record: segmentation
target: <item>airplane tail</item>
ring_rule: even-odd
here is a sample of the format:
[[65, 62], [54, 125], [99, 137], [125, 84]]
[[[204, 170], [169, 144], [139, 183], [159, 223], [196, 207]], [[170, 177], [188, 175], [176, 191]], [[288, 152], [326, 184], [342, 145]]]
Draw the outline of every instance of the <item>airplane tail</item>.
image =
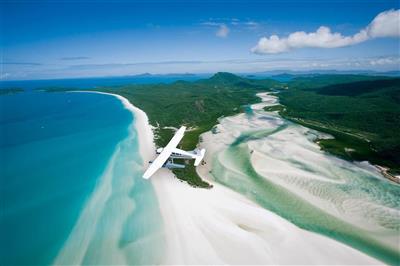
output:
[[204, 149], [200, 149], [202, 150], [198, 151], [195, 159], [194, 166], [198, 166], [200, 164], [204, 157], [205, 153], [206, 150]]

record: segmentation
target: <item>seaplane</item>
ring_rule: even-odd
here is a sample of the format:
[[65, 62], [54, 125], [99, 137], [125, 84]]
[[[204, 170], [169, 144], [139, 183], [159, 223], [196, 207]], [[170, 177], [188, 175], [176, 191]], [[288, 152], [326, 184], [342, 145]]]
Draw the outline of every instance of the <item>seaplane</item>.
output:
[[177, 148], [178, 144], [183, 138], [186, 127], [182, 126], [175, 134], [167, 145], [163, 148], [158, 148], [156, 151], [157, 156], [154, 161], [149, 161], [150, 165], [143, 175], [143, 179], [149, 179], [155, 172], [161, 168], [166, 168], [170, 169], [179, 168], [185, 168], [185, 165], [179, 164], [174, 163], [174, 159], [194, 159], [194, 166], [198, 166], [202, 161], [204, 157], [206, 149], [196, 149], [192, 151], [185, 151]]

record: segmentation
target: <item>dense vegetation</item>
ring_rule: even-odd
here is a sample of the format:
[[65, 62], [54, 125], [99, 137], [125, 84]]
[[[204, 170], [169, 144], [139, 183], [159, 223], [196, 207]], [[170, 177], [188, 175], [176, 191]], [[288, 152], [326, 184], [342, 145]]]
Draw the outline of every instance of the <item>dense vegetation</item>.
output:
[[[260, 101], [260, 99], [254, 95], [260, 91], [266, 91], [273, 87], [277, 87], [282, 86], [277, 82], [269, 79], [257, 80], [245, 79], [229, 73], [218, 73], [210, 78], [194, 82], [178, 81], [172, 84], [132, 85], [115, 88], [101, 88], [101, 91], [116, 93], [125, 97], [133, 104], [146, 112], [152, 125], [156, 127], [155, 132], [156, 137], [155, 141], [157, 146], [165, 146], [174, 134], [174, 130], [169, 127], [177, 128], [184, 124], [189, 128], [180, 144], [180, 148], [191, 150], [197, 147], [200, 134], [210, 130], [217, 123], [217, 119], [223, 116], [228, 116], [242, 111], [242, 106]], [[178, 178], [186, 181], [193, 186], [206, 187], [210, 185], [203, 181], [197, 174], [192, 164], [187, 164], [185, 169], [174, 169], [173, 171]]]
[[289, 89], [281, 92], [279, 96], [281, 102], [286, 108], [279, 113], [286, 118], [311, 128], [332, 134], [336, 139], [318, 140], [323, 149], [342, 157], [353, 160], [368, 160], [373, 163], [391, 168], [392, 173], [400, 173], [400, 79], [353, 75], [324, 75], [295, 79], [288, 84]]

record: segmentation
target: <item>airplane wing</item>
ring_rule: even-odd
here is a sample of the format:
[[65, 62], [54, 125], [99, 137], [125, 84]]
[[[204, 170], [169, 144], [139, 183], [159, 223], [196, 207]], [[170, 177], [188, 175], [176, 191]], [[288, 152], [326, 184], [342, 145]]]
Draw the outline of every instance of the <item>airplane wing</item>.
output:
[[185, 132], [186, 128], [185, 126], [182, 126], [175, 134], [168, 144], [167, 145], [162, 151], [159, 155], [151, 164], [148, 169], [147, 169], [143, 175], [143, 178], [147, 179], [151, 177], [157, 170], [161, 168], [168, 159], [173, 151], [177, 146], [183, 137]]

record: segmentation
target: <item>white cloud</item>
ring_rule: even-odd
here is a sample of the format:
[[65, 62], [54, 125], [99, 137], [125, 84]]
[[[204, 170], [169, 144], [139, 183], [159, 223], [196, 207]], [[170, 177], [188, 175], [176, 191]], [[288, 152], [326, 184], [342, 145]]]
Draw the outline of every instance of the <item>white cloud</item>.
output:
[[272, 35], [269, 37], [262, 37], [256, 46], [251, 49], [252, 53], [263, 54], [273, 54], [285, 52], [293, 49], [309, 47], [324, 48], [334, 48], [347, 46], [357, 44], [373, 38], [388, 37], [400, 37], [400, 10], [391, 9], [378, 14], [368, 26], [352, 36], [344, 36], [340, 33], [333, 33], [327, 26], [321, 26], [314, 32], [307, 33], [303, 31], [299, 31], [289, 34], [288, 37], [282, 38], [276, 35]]
[[207, 22], [203, 22], [199, 25], [208, 26], [219, 26], [222, 24], [217, 22], [211, 21], [205, 21]]
[[358, 71], [363, 72], [371, 70], [380, 72], [387, 71], [400, 71], [400, 59], [396, 54], [378, 57], [348, 58], [327, 58], [323, 59], [307, 58], [270, 58], [260, 57], [256, 59], [207, 60], [201, 61], [197, 60], [181, 61], [138, 62], [114, 63], [75, 65], [66, 64], [52, 65], [43, 64], [40, 68], [33, 68], [29, 66], [3, 65], [3, 77], [0, 73], [0, 79], [11, 80], [42, 79], [47, 78], [59, 78], [109, 76], [119, 76], [137, 74], [148, 72], [155, 74], [182, 73], [211, 73], [219, 71], [225, 71], [237, 73], [249, 73], [269, 71], [274, 74], [276, 70], [284, 72], [291, 71], [304, 71], [315, 70], [328, 71], [332, 70], [343, 71]]
[[397, 69], [398, 68], [400, 67], [400, 58], [392, 57], [380, 57], [382, 58], [378, 58], [372, 59], [369, 61], [369, 63], [371, 66], [392, 65], [397, 65]]
[[249, 21], [244, 23], [246, 24], [244, 25], [251, 26], [255, 26], [253, 27], [259, 26], [259, 23], [253, 21]]
[[4, 80], [9, 78], [11, 76], [10, 73], [0, 73], [0, 80]]
[[261, 29], [262, 25], [262, 24], [255, 21], [249, 20], [240, 20], [236, 18], [209, 18], [209, 20], [200, 23], [200, 25], [207, 27], [213, 28], [215, 31], [216, 29], [215, 34], [217, 37], [225, 38], [230, 34], [233, 32], [239, 32], [245, 30], [250, 31]]
[[371, 38], [384, 37], [400, 37], [400, 9], [398, 10], [392, 9], [381, 13], [376, 16], [372, 22], [368, 25], [367, 30], [368, 34]]
[[225, 24], [221, 24], [216, 32], [216, 36], [218, 37], [225, 38], [227, 37], [229, 33], [229, 29]]

